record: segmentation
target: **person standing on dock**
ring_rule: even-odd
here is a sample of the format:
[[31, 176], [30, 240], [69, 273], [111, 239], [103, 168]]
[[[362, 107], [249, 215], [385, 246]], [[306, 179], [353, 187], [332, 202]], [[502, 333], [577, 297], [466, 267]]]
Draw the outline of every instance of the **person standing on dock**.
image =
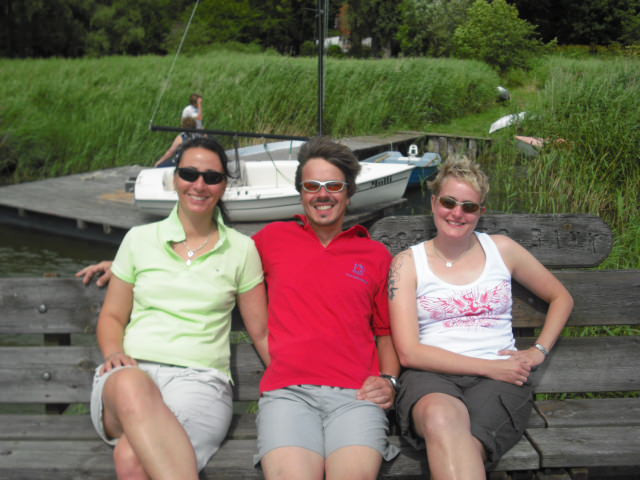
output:
[[[271, 361], [262, 380], [257, 422], [258, 434], [258, 453], [253, 460], [261, 465], [266, 478], [347, 478], [376, 479], [383, 459], [390, 460], [399, 451], [387, 441], [388, 421], [385, 410], [393, 406], [399, 363], [392, 343], [388, 310], [387, 277], [391, 256], [384, 245], [371, 239], [367, 230], [359, 225], [342, 231], [348, 204], [356, 189], [355, 180], [361, 166], [351, 150], [324, 137], [312, 139], [300, 148], [295, 182], [304, 211], [295, 221], [271, 223], [254, 236], [263, 264], [269, 299], [269, 353]], [[86, 284], [95, 273], [106, 272], [98, 281], [100, 285], [106, 283], [110, 275], [108, 261], [78, 271]]]
[[203, 97], [197, 93], [193, 93], [190, 97], [189, 105], [188, 105], [183, 109], [181, 117], [181, 121], [186, 118], [193, 118], [196, 122], [196, 129], [203, 129]]
[[232, 398], [229, 337], [232, 310], [237, 303], [248, 332], [264, 362], [268, 365], [266, 296], [260, 259], [253, 240], [223, 224], [221, 199], [226, 188], [227, 160], [223, 147], [213, 139], [199, 138], [185, 143], [181, 148], [173, 179], [178, 201], [169, 216], [161, 221], [132, 228], [125, 236], [110, 269], [112, 275], [97, 325], [97, 339], [105, 361], [96, 369], [91, 398], [91, 416], [94, 427], [101, 438], [114, 447], [114, 461], [118, 478], [137, 479], [198, 479], [198, 473], [218, 449], [225, 437], [232, 418]]

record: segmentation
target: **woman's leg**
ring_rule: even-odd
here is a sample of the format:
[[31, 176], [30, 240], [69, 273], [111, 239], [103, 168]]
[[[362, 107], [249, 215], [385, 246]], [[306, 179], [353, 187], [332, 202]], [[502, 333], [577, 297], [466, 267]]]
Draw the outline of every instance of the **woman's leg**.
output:
[[137, 456], [131, 447], [127, 439], [126, 435], [121, 435], [113, 453], [117, 477], [120, 480], [151, 480], [145, 471]]
[[465, 404], [460, 400], [450, 395], [439, 393], [433, 393], [424, 396], [414, 406], [412, 412], [414, 426], [416, 433], [425, 438], [427, 454], [431, 475], [434, 480], [447, 479], [453, 480], [458, 479], [465, 480], [486, 479], [484, 464], [484, 446], [471, 434], [469, 414]]
[[[155, 480], [176, 479], [197, 480], [198, 476], [195, 455], [189, 439], [175, 416], [163, 401], [161, 393], [149, 376], [139, 368], [125, 368], [112, 374], [105, 384], [103, 394], [103, 420], [106, 432], [110, 437], [117, 438], [124, 435], [129, 446], [148, 476]], [[113, 455], [116, 461], [127, 461], [130, 465], [134, 465], [123, 446], [121, 451]], [[124, 463], [116, 466], [117, 471], [120, 467], [125, 467]]]

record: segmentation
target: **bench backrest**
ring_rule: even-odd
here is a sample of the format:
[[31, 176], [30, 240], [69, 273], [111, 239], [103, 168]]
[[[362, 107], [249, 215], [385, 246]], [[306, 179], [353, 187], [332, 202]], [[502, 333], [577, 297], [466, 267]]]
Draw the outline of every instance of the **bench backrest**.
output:
[[[88, 402], [94, 369], [103, 360], [94, 336], [98, 317], [105, 291], [92, 285], [86, 287], [76, 278], [0, 278], [0, 335], [2, 339], [0, 350], [0, 403], [26, 403], [47, 404]], [[235, 382], [235, 399], [240, 400], [255, 400], [258, 395], [258, 383], [263, 371], [262, 364], [251, 344], [233, 344], [232, 349], [232, 372]]]

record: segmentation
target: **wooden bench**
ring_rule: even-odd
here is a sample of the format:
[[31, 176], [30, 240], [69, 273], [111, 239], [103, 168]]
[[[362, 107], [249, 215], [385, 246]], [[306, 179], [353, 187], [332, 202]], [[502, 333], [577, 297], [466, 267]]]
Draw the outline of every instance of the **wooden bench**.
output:
[[[78, 279], [42, 278], [0, 279], [0, 470], [0, 479], [114, 479], [111, 449], [96, 438], [86, 410], [94, 370], [102, 359], [94, 339], [95, 324], [105, 291], [92, 286], [84, 287]], [[596, 467], [607, 467], [632, 476], [640, 462], [640, 399], [614, 395], [610, 398], [594, 398], [538, 400], [524, 438], [501, 459], [492, 477], [537, 478], [562, 478], [567, 470], [576, 478], [585, 478]], [[551, 269], [573, 268], [556, 272], [577, 301], [570, 325], [610, 327], [614, 325], [640, 325], [640, 271], [610, 271], [574, 270], [598, 265], [607, 257], [613, 241], [609, 228], [597, 217], [585, 215], [485, 215], [478, 228], [491, 233], [506, 233], [519, 241]], [[640, 336], [599, 336], [562, 338], [535, 376], [536, 392], [556, 394], [580, 392], [637, 392], [640, 388]], [[237, 410], [226, 443], [203, 471], [202, 478], [263, 478], [252, 465], [255, 443], [255, 415], [246, 410], [258, 398], [258, 384], [263, 368], [251, 344], [235, 343], [231, 352]], [[430, 217], [386, 217], [371, 227], [373, 237], [382, 241], [395, 253], [434, 234]], [[545, 305], [520, 286], [514, 285], [514, 322], [520, 346], [529, 345], [544, 316]], [[424, 478], [428, 471], [424, 453], [412, 451], [394, 434], [390, 441], [403, 447], [400, 457], [382, 467], [381, 478]], [[234, 329], [241, 330], [241, 323], [235, 320]]]

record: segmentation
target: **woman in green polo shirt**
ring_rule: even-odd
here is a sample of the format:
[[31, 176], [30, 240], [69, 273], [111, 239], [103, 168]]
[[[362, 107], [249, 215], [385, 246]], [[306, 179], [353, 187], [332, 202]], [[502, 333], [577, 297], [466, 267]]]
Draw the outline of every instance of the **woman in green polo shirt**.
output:
[[178, 202], [168, 217], [158, 222], [132, 228], [124, 238], [112, 266], [113, 273], [98, 322], [97, 337], [105, 362], [97, 368], [92, 395], [91, 412], [95, 428], [104, 441], [115, 446], [114, 457], [118, 478], [195, 479], [224, 439], [232, 416], [232, 397], [229, 365], [231, 312], [237, 302], [247, 329], [264, 361], [268, 364], [266, 298], [260, 259], [252, 239], [224, 225], [221, 200], [226, 187], [227, 158], [223, 148], [214, 139], [198, 138], [182, 144], [174, 178], [174, 187], [178, 194]]

